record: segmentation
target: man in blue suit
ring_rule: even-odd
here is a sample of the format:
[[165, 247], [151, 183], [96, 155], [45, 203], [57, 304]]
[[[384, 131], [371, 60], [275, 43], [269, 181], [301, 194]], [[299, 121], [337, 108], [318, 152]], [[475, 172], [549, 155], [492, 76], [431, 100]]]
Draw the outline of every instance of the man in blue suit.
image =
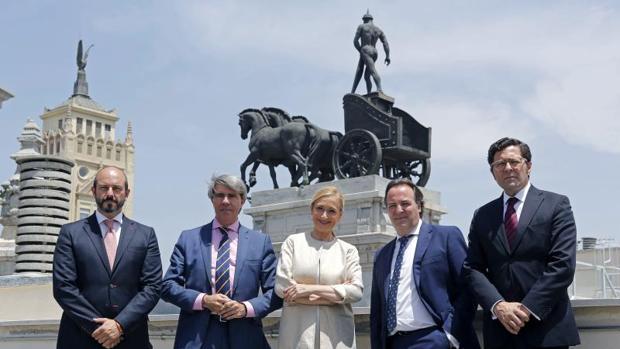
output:
[[372, 285], [370, 317], [371, 345], [372, 349], [395, 348], [419, 349], [480, 348], [472, 324], [476, 306], [469, 294], [460, 276], [463, 262], [466, 256], [466, 247], [462, 233], [457, 227], [433, 225], [422, 222], [420, 218], [423, 207], [423, 193], [408, 179], [398, 179], [390, 182], [386, 187], [385, 202], [389, 216], [398, 236], [378, 251], [375, 256]]
[[576, 226], [569, 200], [566, 196], [538, 189], [530, 183], [532, 156], [529, 146], [517, 139], [504, 137], [492, 144], [488, 151], [487, 158], [491, 173], [503, 192], [500, 196], [476, 210], [472, 220], [469, 236], [469, 252], [464, 267], [464, 275], [484, 311], [483, 324], [483, 333], [485, 348], [496, 349], [521, 349], [544, 348], [564, 349], [580, 343], [579, 336], [567, 290], [573, 279], [576, 266]]
[[206, 225], [182, 232], [171, 256], [170, 265], [163, 282], [162, 299], [181, 308], [174, 348], [197, 349], [270, 348], [263, 333], [261, 319], [282, 305], [282, 300], [273, 293], [277, 260], [268, 235], [249, 229], [239, 224], [238, 217], [247, 195], [246, 186], [239, 178], [228, 175], [213, 177], [208, 193], [215, 211], [215, 219]]
[[97, 172], [93, 183], [92, 192], [97, 204], [97, 211], [89, 217], [63, 226], [60, 231], [54, 254], [53, 265], [53, 289], [54, 297], [63, 310], [58, 333], [57, 348], [120, 348], [141, 349], [152, 348], [149, 339], [147, 316], [159, 299], [162, 271], [158, 243], [153, 229], [136, 222], [123, 215], [122, 208], [129, 191], [127, 179], [123, 171], [115, 167], [105, 167]]

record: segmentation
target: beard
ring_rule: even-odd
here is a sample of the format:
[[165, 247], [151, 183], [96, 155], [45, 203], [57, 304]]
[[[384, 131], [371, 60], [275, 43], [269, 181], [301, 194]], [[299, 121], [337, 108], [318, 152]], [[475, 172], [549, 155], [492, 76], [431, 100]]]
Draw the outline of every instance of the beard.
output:
[[118, 200], [111, 198], [97, 198], [96, 200], [97, 206], [99, 210], [105, 213], [113, 213], [117, 212], [121, 210], [123, 206], [125, 201], [124, 199]]

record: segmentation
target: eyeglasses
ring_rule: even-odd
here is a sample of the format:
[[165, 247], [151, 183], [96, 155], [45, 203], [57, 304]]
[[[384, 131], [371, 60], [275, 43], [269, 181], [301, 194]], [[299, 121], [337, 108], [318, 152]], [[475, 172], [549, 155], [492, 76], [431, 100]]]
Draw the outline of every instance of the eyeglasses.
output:
[[523, 163], [527, 161], [527, 160], [523, 158], [518, 158], [520, 159], [513, 159], [499, 160], [494, 162], [490, 165], [492, 169], [496, 170], [500, 170], [505, 168], [507, 163], [508, 164], [509, 164], [511, 168], [516, 168], [523, 164]]

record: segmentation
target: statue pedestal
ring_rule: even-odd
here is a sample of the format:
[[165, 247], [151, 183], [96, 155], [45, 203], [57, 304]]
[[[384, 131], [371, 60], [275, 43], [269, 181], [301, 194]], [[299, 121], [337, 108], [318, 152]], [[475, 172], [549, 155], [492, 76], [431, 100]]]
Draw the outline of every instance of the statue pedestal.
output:
[[[310, 208], [311, 199], [316, 191], [323, 187], [332, 185], [338, 187], [345, 196], [345, 206], [343, 216], [335, 231], [338, 237], [356, 246], [359, 252], [364, 282], [364, 294], [362, 300], [355, 306], [369, 306], [374, 252], [396, 236], [395, 231], [383, 206], [383, 195], [389, 180], [377, 175], [367, 176], [315, 184], [299, 188], [285, 188], [273, 190], [258, 191], [251, 194], [251, 207], [243, 211], [253, 218], [253, 228], [267, 233], [271, 238], [275, 249], [278, 254], [282, 243], [288, 235], [296, 233], [310, 231], [312, 227]], [[440, 206], [440, 192], [420, 188], [425, 198], [425, 209], [423, 213], [423, 219], [427, 222], [438, 223], [442, 214], [446, 213], [445, 209]]]

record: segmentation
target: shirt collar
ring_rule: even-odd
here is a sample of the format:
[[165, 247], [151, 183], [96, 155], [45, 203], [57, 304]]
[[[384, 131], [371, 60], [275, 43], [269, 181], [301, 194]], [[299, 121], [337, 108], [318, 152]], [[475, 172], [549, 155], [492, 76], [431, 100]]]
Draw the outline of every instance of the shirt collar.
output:
[[[531, 186], [530, 182], [528, 181], [525, 187], [518, 192], [512, 197], [514, 197], [519, 200], [517, 201], [519, 202], [524, 202], [528, 192]], [[507, 205], [507, 202], [510, 197], [511, 199], [511, 196], [510, 196], [504, 192], [503, 193], [503, 200], [504, 206]]]
[[[101, 225], [104, 221], [108, 219], [108, 218], [99, 212], [99, 210], [96, 210], [95, 213], [98, 224]], [[123, 219], [123, 215], [121, 211], [120, 213], [113, 218], [113, 221], [115, 221], [122, 225]]]
[[[238, 232], [240, 224], [238, 220], [232, 224], [227, 227], [227, 230], [231, 231]], [[218, 218], [214, 218], [213, 223], [213, 228], [214, 230], [219, 228], [224, 226], [216, 219]]]

